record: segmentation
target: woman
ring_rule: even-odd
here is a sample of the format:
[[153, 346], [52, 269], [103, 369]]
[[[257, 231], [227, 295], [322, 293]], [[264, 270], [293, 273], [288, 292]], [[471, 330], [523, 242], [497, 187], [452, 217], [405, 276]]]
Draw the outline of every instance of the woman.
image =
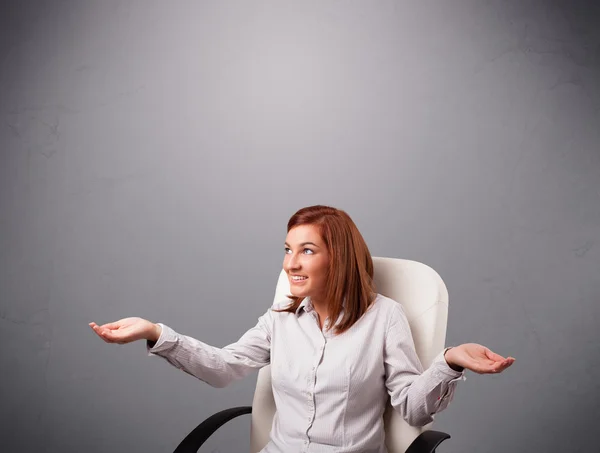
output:
[[514, 362], [513, 357], [505, 358], [480, 345], [471, 343], [445, 349], [425, 371], [416, 353], [408, 322], [400, 304], [375, 292], [373, 285], [373, 264], [367, 245], [352, 220], [344, 211], [324, 206], [313, 206], [298, 210], [288, 222], [283, 266], [289, 278], [291, 296], [274, 304], [240, 340], [223, 348], [212, 347], [198, 340], [177, 333], [167, 326], [138, 318], [128, 318], [101, 326], [89, 324], [105, 342], [122, 344], [146, 338], [148, 351], [215, 387], [222, 387], [258, 368], [271, 364], [273, 393], [277, 409], [271, 432], [271, 439], [262, 453], [301, 451], [385, 453], [382, 413], [389, 395], [393, 406], [411, 425], [421, 426], [433, 421], [433, 415], [444, 409], [452, 398], [457, 382], [463, 379], [465, 368], [481, 374], [501, 372]]

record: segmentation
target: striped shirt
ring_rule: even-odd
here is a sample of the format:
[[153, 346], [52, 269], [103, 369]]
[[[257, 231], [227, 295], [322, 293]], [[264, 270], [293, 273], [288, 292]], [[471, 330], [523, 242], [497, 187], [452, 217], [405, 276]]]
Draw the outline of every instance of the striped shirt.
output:
[[[440, 352], [428, 369], [424, 371], [416, 352], [408, 321], [401, 305], [393, 300], [378, 294], [370, 309], [346, 332], [336, 336], [328, 327], [328, 319], [320, 329], [317, 314], [307, 297], [294, 313], [268, 311], [258, 319], [258, 323], [237, 341], [223, 348], [213, 347], [191, 337], [179, 334], [161, 323], [162, 332], [155, 346], [147, 345], [149, 354], [161, 356], [176, 367], [215, 387], [223, 387], [255, 370], [271, 363], [273, 397], [277, 408], [268, 443], [261, 453], [305, 452], [310, 453], [385, 453], [383, 415], [388, 396], [393, 407], [413, 426], [421, 426], [433, 421], [433, 415], [444, 409], [452, 399], [457, 381], [464, 380], [464, 373], [451, 370]], [[283, 308], [290, 303], [286, 298], [272, 308]]]

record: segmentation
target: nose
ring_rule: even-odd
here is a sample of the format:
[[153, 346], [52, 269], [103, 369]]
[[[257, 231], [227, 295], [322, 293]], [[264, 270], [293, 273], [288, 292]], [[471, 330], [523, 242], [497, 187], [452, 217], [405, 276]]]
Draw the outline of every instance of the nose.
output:
[[300, 266], [300, 264], [297, 255], [293, 253], [290, 253], [292, 254], [286, 256], [286, 259], [284, 265], [286, 272], [290, 272], [294, 270], [298, 270]]

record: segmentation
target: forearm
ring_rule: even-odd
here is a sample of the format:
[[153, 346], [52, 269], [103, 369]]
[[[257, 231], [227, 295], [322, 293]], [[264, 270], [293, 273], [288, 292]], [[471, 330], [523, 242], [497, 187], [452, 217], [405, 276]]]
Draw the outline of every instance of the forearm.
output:
[[241, 357], [236, 357], [227, 350], [211, 346], [194, 338], [177, 333], [167, 326], [162, 326], [161, 334], [154, 345], [150, 347], [150, 339], [148, 346], [148, 353], [160, 356], [177, 368], [205, 382], [214, 387], [225, 387], [233, 381], [241, 378], [248, 374], [253, 368], [260, 366]]
[[396, 392], [391, 392], [391, 403], [411, 426], [423, 426], [433, 421], [433, 416], [445, 409], [453, 398], [457, 383], [464, 379], [464, 373], [452, 370], [444, 360], [443, 354], [439, 354], [430, 367], [422, 373], [409, 377], [405, 377], [404, 385], [396, 385]]
[[224, 387], [234, 380], [241, 379], [253, 370], [267, 365], [270, 361], [270, 327], [271, 315], [268, 311], [264, 316], [260, 317], [256, 326], [247, 331], [238, 341], [223, 348], [214, 347], [194, 338], [180, 334], [163, 324], [157, 324], [161, 331], [156, 343], [152, 345], [151, 341], [154, 337], [148, 340], [148, 351], [150, 355], [157, 355], [163, 358], [176, 367], [215, 387]]

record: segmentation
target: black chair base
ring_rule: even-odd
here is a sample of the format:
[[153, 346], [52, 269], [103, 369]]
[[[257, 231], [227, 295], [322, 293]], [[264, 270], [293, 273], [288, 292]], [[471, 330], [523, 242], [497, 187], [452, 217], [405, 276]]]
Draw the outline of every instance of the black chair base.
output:
[[[248, 406], [229, 408], [219, 412], [209, 417], [188, 434], [178, 446], [173, 453], [197, 453], [200, 448], [209, 437], [223, 425], [235, 418], [252, 412], [252, 407]], [[448, 433], [430, 430], [422, 433], [414, 440], [406, 451], [406, 453], [434, 453], [441, 442], [451, 437]]]

